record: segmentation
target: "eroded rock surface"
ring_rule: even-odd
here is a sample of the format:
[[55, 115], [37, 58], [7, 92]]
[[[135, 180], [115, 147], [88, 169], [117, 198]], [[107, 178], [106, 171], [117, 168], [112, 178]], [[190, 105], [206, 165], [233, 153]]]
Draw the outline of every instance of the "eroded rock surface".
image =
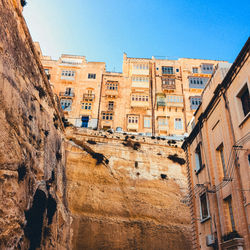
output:
[[[90, 136], [80, 129], [70, 129], [67, 133], [69, 140], [66, 149], [67, 168], [66, 172], [67, 178], [67, 192], [69, 207], [73, 217], [71, 232], [72, 236], [72, 249], [79, 249], [190, 249], [189, 235], [190, 229], [190, 219], [188, 206], [182, 202], [187, 187], [185, 167], [168, 159], [168, 156], [177, 153], [180, 157], [184, 157], [181, 149], [164, 145], [140, 142], [140, 148], [136, 150], [124, 145], [124, 138], [117, 139], [115, 135], [105, 136]], [[104, 154], [103, 163], [98, 165], [96, 159], [89, 152], [88, 146], [95, 152]], [[105, 159], [109, 159], [107, 165]]]
[[0, 110], [0, 249], [34, 249], [39, 246], [43, 249], [69, 249], [69, 228], [70, 224], [65, 191], [66, 180], [64, 170], [65, 166], [64, 159], [64, 150], [60, 118], [51, 90], [38, 57], [35, 53], [32, 41], [20, 11], [20, 1], [0, 0]]

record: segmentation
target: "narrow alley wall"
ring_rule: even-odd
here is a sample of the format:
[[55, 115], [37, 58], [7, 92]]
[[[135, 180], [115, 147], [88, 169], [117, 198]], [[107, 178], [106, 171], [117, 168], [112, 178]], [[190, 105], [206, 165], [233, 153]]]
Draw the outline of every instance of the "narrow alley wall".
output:
[[63, 128], [50, 86], [38, 57], [35, 52], [31, 38], [21, 12], [20, 1], [0, 0], [0, 104], [0, 249], [35, 249], [39, 247], [43, 249], [69, 249], [69, 227], [70, 221], [67, 205], [65, 186], [66, 185], [64, 151], [62, 132]]

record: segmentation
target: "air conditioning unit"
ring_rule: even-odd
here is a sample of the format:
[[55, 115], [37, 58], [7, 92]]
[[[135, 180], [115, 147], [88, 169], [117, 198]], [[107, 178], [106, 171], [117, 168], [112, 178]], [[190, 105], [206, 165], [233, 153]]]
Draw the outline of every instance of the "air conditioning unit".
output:
[[209, 246], [213, 246], [215, 243], [215, 239], [214, 235], [210, 234], [212, 235], [207, 235], [206, 238], [206, 245]]

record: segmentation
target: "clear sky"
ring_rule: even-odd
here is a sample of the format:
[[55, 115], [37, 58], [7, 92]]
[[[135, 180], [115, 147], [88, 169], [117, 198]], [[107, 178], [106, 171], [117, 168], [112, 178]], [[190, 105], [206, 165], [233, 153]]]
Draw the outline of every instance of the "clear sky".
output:
[[162, 58], [175, 59], [183, 57], [222, 60], [233, 62], [250, 34], [250, 0], [213, 0], [207, 1], [197, 0], [82, 0], [27, 0], [28, 4], [24, 8], [24, 14], [34, 41], [39, 41], [44, 54], [56, 59], [62, 54], [85, 55], [88, 61], [101, 61], [106, 62], [108, 70], [122, 71], [123, 52], [127, 53], [128, 57], [143, 57], [162, 56]]

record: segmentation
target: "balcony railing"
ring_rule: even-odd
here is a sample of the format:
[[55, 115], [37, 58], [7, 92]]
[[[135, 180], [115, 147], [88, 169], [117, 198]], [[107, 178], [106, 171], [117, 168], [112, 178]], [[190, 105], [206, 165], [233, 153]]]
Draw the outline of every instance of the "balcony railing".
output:
[[74, 97], [75, 95], [75, 94], [71, 92], [72, 93], [64, 92], [59, 92], [59, 96], [66, 97]]
[[158, 106], [165, 107], [166, 105], [166, 101], [164, 100], [157, 100], [157, 106], [160, 107]]
[[106, 89], [105, 91], [105, 95], [108, 96], [118, 96], [118, 90], [114, 90]]
[[127, 125], [127, 129], [132, 130], [138, 130], [139, 126], [138, 123], [128, 123]]
[[131, 107], [135, 107], [148, 108], [149, 106], [149, 102], [143, 101], [131, 101]]
[[162, 89], [165, 90], [172, 90], [176, 89], [176, 84], [162, 84]]
[[83, 94], [83, 101], [93, 101], [95, 98], [95, 94]]
[[68, 80], [72, 81], [76, 79], [75, 78], [74, 76], [61, 76], [61, 79], [64, 80]]

